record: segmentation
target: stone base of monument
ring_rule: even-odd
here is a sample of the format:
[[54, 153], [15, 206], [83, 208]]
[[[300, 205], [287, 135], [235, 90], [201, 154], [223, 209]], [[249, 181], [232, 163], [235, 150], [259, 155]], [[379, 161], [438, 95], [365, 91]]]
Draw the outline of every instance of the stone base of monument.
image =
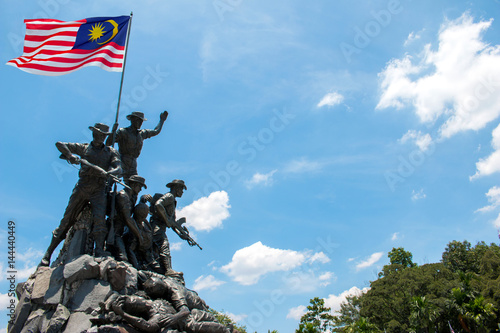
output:
[[[126, 295], [134, 295], [139, 289], [139, 280], [138, 273], [146, 271], [139, 271], [127, 262], [118, 261], [111, 257], [102, 257], [96, 258], [92, 256], [92, 241], [86, 236], [90, 234], [89, 225], [91, 215], [89, 210], [85, 209], [82, 213], [77, 224], [69, 232], [59, 256], [50, 267], [38, 267], [26, 282], [18, 284], [16, 292], [18, 300], [14, 319], [9, 324], [8, 333], [76, 333], [127, 332], [134, 333], [141, 332], [113, 312], [106, 304], [112, 302], [113, 296]], [[196, 332], [216, 332], [227, 333], [231, 332], [232, 328], [219, 327], [214, 330], [211, 329], [218, 324], [202, 324]], [[181, 333], [185, 331], [164, 328], [156, 331], [164, 333]], [[203, 300], [199, 299], [202, 304], [206, 306]], [[179, 283], [183, 286], [183, 279]], [[179, 279], [179, 275], [173, 278]]]

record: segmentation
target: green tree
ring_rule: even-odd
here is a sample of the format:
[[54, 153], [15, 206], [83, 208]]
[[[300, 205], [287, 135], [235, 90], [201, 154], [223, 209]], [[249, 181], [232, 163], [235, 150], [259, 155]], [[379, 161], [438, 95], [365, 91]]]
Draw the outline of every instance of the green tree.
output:
[[383, 267], [382, 272], [379, 273], [379, 278], [395, 272], [400, 271], [406, 268], [410, 268], [418, 266], [412, 260], [413, 256], [411, 252], [405, 250], [401, 247], [397, 248], [393, 248], [388, 254], [388, 258], [390, 259], [390, 264]]
[[477, 261], [474, 254], [472, 250], [471, 244], [465, 240], [461, 242], [454, 240], [448, 244], [442, 256], [442, 261], [445, 266], [454, 272], [473, 272], [478, 273], [479, 269]]
[[412, 302], [416, 296], [424, 297], [430, 309], [435, 310], [432, 314], [434, 321], [428, 326], [435, 327], [438, 332], [445, 332], [446, 321], [449, 316], [446, 310], [446, 303], [449, 298], [451, 289], [458, 286], [458, 281], [455, 275], [441, 263], [410, 267], [399, 271], [395, 271], [372, 282], [370, 290], [361, 297], [360, 315], [368, 319], [382, 331], [391, 332], [409, 332], [414, 326], [411, 321], [412, 311], [415, 312]]
[[237, 323], [225, 313], [224, 314], [222, 309], [222, 313], [214, 309], [210, 308], [209, 311], [216, 318], [217, 322], [218, 322], [228, 327], [232, 326], [237, 329], [240, 333], [247, 333], [246, 327], [237, 325]]
[[341, 308], [337, 312], [338, 314], [334, 316], [333, 321], [333, 332], [344, 332], [346, 327], [349, 327], [355, 324], [360, 318], [360, 296], [347, 296], [346, 301], [341, 304]]
[[370, 321], [366, 318], [362, 317], [355, 322], [351, 324], [346, 326], [344, 332], [347, 333], [373, 333], [380, 332], [380, 331], [377, 327], [377, 326], [369, 322]]
[[310, 300], [310, 305], [306, 307], [308, 311], [300, 318], [299, 328], [294, 332], [299, 333], [320, 333], [331, 332], [331, 328], [333, 324], [334, 317], [330, 313], [331, 309], [325, 306], [324, 299], [317, 297]]
[[428, 301], [425, 296], [414, 296], [412, 300], [411, 309], [410, 319], [410, 323], [411, 327], [415, 329], [415, 332], [419, 332], [421, 331], [427, 333], [429, 332], [429, 330], [433, 325], [434, 320], [437, 318], [437, 311], [436, 306]]

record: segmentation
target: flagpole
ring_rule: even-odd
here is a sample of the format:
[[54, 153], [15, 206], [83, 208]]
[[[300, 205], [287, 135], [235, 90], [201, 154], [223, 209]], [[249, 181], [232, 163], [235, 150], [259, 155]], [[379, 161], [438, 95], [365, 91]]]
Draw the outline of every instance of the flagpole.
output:
[[118, 98], [116, 115], [115, 120], [115, 122], [113, 126], [112, 138], [111, 147], [114, 147], [116, 132], [118, 125], [119, 112], [121, 99], [122, 90], [124, 78], [125, 69], [127, 56], [128, 45], [131, 27], [132, 22], [133, 12], [131, 12], [130, 17], [129, 23], [127, 29], [127, 36], [125, 46], [125, 50], [124, 59], [121, 78], [119, 90], [119, 94]]
[[[112, 132], [112, 136], [111, 147], [114, 147], [116, 136], [116, 132], [118, 128], [119, 111], [125, 70], [127, 56], [128, 46], [133, 14], [131, 11], [129, 23], [127, 29], [127, 36], [125, 46], [125, 50], [124, 59], [121, 78], [119, 92], [115, 122], [113, 126]], [[111, 203], [111, 212], [109, 218], [110, 224], [106, 241], [110, 245], [114, 245], [115, 232], [114, 227], [114, 218], [116, 213], [115, 200], [116, 202], [117, 186], [115, 181], [113, 188]]]

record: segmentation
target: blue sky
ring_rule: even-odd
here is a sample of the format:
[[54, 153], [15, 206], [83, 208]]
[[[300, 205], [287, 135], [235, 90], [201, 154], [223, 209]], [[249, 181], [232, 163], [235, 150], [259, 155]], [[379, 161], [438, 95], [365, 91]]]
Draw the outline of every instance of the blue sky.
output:
[[[335, 310], [346, 295], [365, 291], [387, 260], [387, 252], [394, 247], [405, 247], [419, 265], [439, 261], [448, 241], [497, 242], [500, 223], [500, 126], [500, 1], [356, 1], [263, 1], [229, 0], [120, 2], [100, 1], [43, 0], [23, 3], [1, 0], [0, 25], [3, 63], [22, 54], [24, 19], [44, 17], [70, 21], [90, 17], [134, 14], [128, 54], [119, 124], [128, 127], [127, 114], [137, 109], [148, 117], [142, 128], [155, 128], [162, 110], [170, 111], [161, 135], [146, 141], [138, 163], [139, 174], [146, 178], [149, 193], [166, 192], [165, 184], [176, 178], [185, 179], [188, 189], [178, 203], [178, 216], [187, 216], [191, 232], [204, 251], [190, 247], [170, 232], [174, 269], [184, 272], [187, 286], [196, 289], [211, 307], [227, 313], [253, 331], [293, 332], [311, 297], [322, 297]], [[92, 66], [58, 78], [32, 75], [6, 65], [0, 67], [1, 110], [4, 125], [1, 132], [0, 237], [4, 255], [0, 255], [0, 328], [6, 326], [7, 283], [5, 275], [7, 256], [7, 221], [16, 221], [18, 283], [30, 275], [49, 243], [52, 231], [59, 223], [77, 177], [77, 170], [60, 160], [55, 141], [89, 142], [89, 126], [97, 122], [114, 123], [120, 76]]]

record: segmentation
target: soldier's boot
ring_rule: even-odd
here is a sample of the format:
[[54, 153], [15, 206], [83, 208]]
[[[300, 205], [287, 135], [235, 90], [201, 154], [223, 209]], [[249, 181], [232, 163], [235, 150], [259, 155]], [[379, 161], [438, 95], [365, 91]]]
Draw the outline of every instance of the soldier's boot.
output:
[[125, 261], [127, 262], [129, 261], [127, 255], [124, 243], [122, 238], [120, 237], [116, 237], [115, 239], [116, 255], [116, 259], [121, 261]]
[[153, 260], [153, 262], [152, 260], [148, 266], [150, 268], [155, 272], [157, 273], [161, 273], [161, 267], [157, 261], [155, 260]]
[[165, 272], [164, 275], [166, 276], [183, 274], [180, 272], [178, 272], [172, 269], [171, 256], [169, 255], [161, 255], [160, 258], [165, 268]]
[[40, 267], [43, 266], [49, 266], [50, 264], [50, 262], [51, 256], [53, 252], [61, 242], [61, 239], [54, 236], [52, 236], [51, 242], [40, 263], [38, 266]]
[[94, 254], [95, 257], [100, 257], [109, 256], [112, 254], [109, 252], [104, 250], [104, 249], [106, 234], [102, 233], [96, 233], [98, 234], [94, 234], [95, 247]]

